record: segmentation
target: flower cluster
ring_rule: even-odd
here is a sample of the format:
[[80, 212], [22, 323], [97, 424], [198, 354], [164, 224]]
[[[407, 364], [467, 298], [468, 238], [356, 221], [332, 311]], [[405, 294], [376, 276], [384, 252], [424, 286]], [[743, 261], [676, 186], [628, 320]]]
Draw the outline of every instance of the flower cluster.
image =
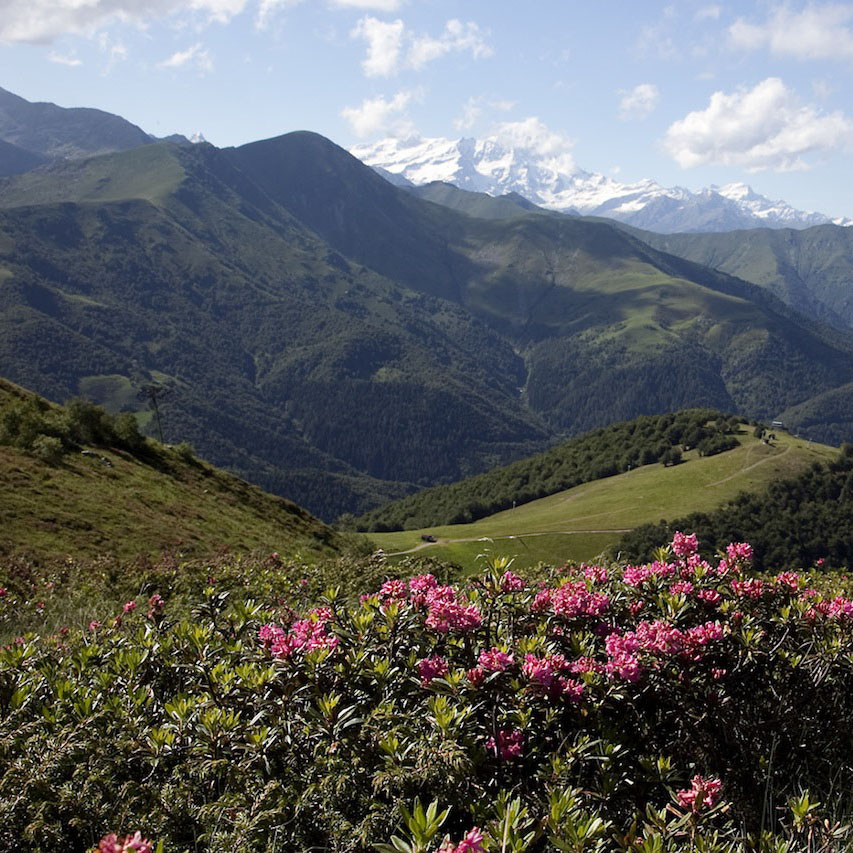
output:
[[691, 781], [691, 788], [680, 790], [676, 793], [677, 802], [684, 808], [689, 808], [695, 814], [699, 812], [704, 808], [713, 808], [718, 799], [722, 784], [719, 779], [706, 779], [699, 775], [695, 775]]
[[429, 685], [433, 679], [447, 675], [449, 669], [447, 661], [443, 658], [439, 656], [432, 656], [432, 657], [421, 659], [417, 665], [418, 671], [421, 679], [421, 683], [425, 686]]
[[438, 849], [437, 853], [485, 853], [485, 849], [482, 845], [485, 837], [478, 827], [474, 827], [466, 833], [462, 840], [458, 845], [454, 845], [450, 840], [446, 840]]
[[285, 632], [280, 626], [272, 624], [263, 625], [259, 630], [258, 635], [261, 642], [269, 650], [273, 657], [284, 659], [288, 658], [296, 651], [310, 652], [316, 649], [324, 649], [333, 650], [338, 646], [339, 640], [337, 636], [329, 634], [325, 623], [331, 618], [331, 611], [325, 612], [317, 610], [312, 612], [311, 618], [298, 620], [293, 623], [289, 632]]
[[561, 654], [551, 654], [541, 658], [531, 654], [527, 654], [522, 665], [522, 672], [529, 680], [534, 690], [545, 694], [552, 698], [561, 695], [572, 701], [578, 701], [584, 690], [584, 684], [576, 680], [567, 678], [562, 673], [574, 671], [571, 664]]
[[506, 729], [502, 729], [497, 732], [497, 737], [490, 736], [486, 741], [486, 747], [496, 755], [503, 761], [520, 758], [523, 754], [524, 734], [519, 730], [515, 729], [511, 730]]
[[149, 841], [142, 838], [140, 830], [132, 835], [128, 835], [122, 840], [112, 833], [102, 838], [97, 849], [98, 853], [152, 853], [153, 849], [153, 844]]

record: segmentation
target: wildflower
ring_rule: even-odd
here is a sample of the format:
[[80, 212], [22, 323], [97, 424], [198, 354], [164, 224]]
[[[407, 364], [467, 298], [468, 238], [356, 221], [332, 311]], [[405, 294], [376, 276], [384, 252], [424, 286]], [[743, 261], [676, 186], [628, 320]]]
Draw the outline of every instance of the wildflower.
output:
[[501, 672], [514, 665], [514, 659], [512, 654], [502, 651], [494, 646], [490, 651], [481, 653], [478, 659], [479, 665], [483, 670], [493, 672]]
[[128, 835], [121, 841], [113, 832], [101, 840], [97, 849], [98, 853], [152, 853], [153, 849], [153, 844], [149, 841], [142, 838], [140, 831], [138, 831], [133, 835]]
[[711, 808], [717, 803], [722, 782], [718, 779], [704, 779], [701, 775], [697, 775], [692, 778], [690, 788], [681, 790], [676, 793], [676, 799], [683, 808], [689, 807], [694, 814], [698, 813], [704, 806]]
[[460, 844], [455, 846], [449, 839], [445, 840], [438, 849], [437, 853], [484, 853], [485, 849], [482, 845], [484, 838], [483, 834], [477, 826], [467, 832]]
[[671, 585], [669, 589], [670, 594], [674, 595], [681, 594], [688, 595], [692, 592], [694, 588], [693, 584], [687, 581], [680, 581]]
[[733, 592], [737, 597], [755, 599], [761, 598], [765, 590], [763, 581], [758, 578], [753, 578], [746, 580], [735, 580], [731, 583]]
[[89, 622], [88, 628], [90, 632], [94, 632], [99, 629], [102, 625], [101, 621], [95, 620]]
[[507, 570], [501, 578], [501, 592], [508, 593], [523, 590], [525, 586], [525, 582], [518, 576], [511, 571]]
[[793, 591], [797, 590], [799, 585], [800, 577], [796, 572], [786, 571], [777, 575], [775, 579], [777, 586], [783, 586]]
[[489, 737], [486, 742], [486, 747], [500, 757], [501, 760], [507, 760], [520, 758], [523, 752], [523, 733], [519, 730], [498, 730], [497, 737]]
[[704, 589], [696, 593], [696, 598], [710, 605], [716, 605], [721, 599], [721, 595], [716, 590]]
[[469, 669], [466, 674], [468, 679], [474, 687], [479, 687], [485, 679], [486, 674], [484, 669], [479, 666]]
[[136, 609], [137, 605], [135, 601], [132, 600], [127, 602], [123, 606], [123, 612], [126, 614], [133, 612]]
[[698, 541], [695, 533], [688, 535], [676, 531], [671, 545], [673, 553], [680, 557], [685, 558], [697, 552], [698, 548]]
[[0, 587], [0, 598], [5, 597], [7, 594], [7, 589], [3, 587]]
[[598, 566], [588, 566], [584, 564], [581, 566], [585, 578], [594, 583], [603, 583], [607, 581], [607, 572], [606, 568]]
[[427, 658], [419, 660], [417, 666], [423, 687], [429, 685], [434, 678], [444, 677], [448, 673], [449, 669], [447, 661], [440, 656], [434, 656]]

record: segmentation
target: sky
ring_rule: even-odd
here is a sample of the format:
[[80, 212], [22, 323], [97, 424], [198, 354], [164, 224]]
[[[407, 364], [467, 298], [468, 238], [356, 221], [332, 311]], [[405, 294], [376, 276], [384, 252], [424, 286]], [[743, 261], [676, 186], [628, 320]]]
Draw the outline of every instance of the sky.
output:
[[832, 216], [853, 216], [853, 3], [656, 1], [639, 0], [469, 0], [0, 0], [0, 86], [29, 100], [100, 108], [123, 116], [156, 136], [199, 133], [221, 148], [302, 129], [313, 130], [346, 147], [388, 136], [504, 138], [561, 156], [566, 164], [628, 182], [646, 178], [691, 189], [744, 181], [771, 198]]

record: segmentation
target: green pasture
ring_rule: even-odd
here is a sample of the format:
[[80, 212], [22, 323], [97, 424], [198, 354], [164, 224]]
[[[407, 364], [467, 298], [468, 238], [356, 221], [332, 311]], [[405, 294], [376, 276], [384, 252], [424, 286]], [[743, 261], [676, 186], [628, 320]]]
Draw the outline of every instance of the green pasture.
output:
[[[447, 559], [473, 571], [479, 554], [514, 556], [518, 565], [590, 560], [618, 541], [622, 533], [639, 525], [715, 509], [741, 491], [762, 492], [772, 481], [797, 475], [813, 463], [826, 461], [837, 455], [837, 448], [811, 443], [780, 432], [776, 440], [766, 445], [750, 435], [740, 435], [741, 447], [712, 457], [699, 457], [695, 450], [685, 453], [683, 463], [668, 468], [660, 464], [644, 466], [622, 474], [588, 483], [470, 523], [390, 533], [370, 533], [370, 539], [388, 554], [416, 553]], [[423, 541], [423, 536], [435, 536], [436, 543]]]

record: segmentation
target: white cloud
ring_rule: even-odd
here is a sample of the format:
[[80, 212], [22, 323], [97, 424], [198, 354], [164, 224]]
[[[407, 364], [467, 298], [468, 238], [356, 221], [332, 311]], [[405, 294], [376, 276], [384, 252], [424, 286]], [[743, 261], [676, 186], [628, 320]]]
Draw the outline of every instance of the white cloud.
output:
[[149, 20], [181, 12], [199, 13], [210, 20], [225, 22], [245, 9], [250, 0], [3, 0], [0, 18], [0, 42], [48, 43], [65, 34], [78, 34], [91, 35], [107, 24], [115, 22], [142, 24]]
[[268, 24], [270, 19], [281, 9], [298, 5], [302, 0], [259, 0], [255, 24], [258, 29], [264, 29]]
[[176, 52], [172, 56], [160, 63], [158, 67], [167, 68], [178, 68], [193, 65], [203, 72], [211, 72], [213, 69], [213, 63], [208, 51], [199, 43], [197, 43], [183, 51]]
[[621, 98], [619, 106], [619, 115], [622, 120], [637, 119], [644, 119], [653, 111], [659, 102], [660, 94], [658, 89], [654, 84], [644, 83], [638, 85], [629, 91], [620, 90]]
[[73, 56], [68, 56], [59, 54], [52, 50], [48, 55], [48, 58], [50, 62], [70, 67], [78, 67], [83, 64], [81, 60]]
[[367, 55], [362, 64], [366, 76], [391, 76], [404, 67], [419, 70], [429, 63], [451, 52], [469, 52], [476, 59], [491, 55], [492, 51], [478, 25], [473, 22], [463, 23], [456, 19], [448, 20], [442, 33], [437, 37], [413, 34], [407, 30], [403, 21], [399, 19], [391, 22], [385, 22], [371, 16], [364, 16], [350, 34], [352, 38], [359, 38], [367, 41]]
[[374, 17], [364, 16], [351, 32], [351, 37], [364, 39], [367, 43], [367, 55], [362, 64], [365, 75], [369, 77], [378, 76], [389, 76], [397, 71], [403, 42], [405, 26], [401, 19], [390, 22], [384, 22]]
[[785, 6], [778, 6], [764, 23], [756, 24], [739, 17], [729, 28], [729, 38], [732, 46], [745, 50], [758, 50], [766, 47], [775, 55], [790, 56], [800, 60], [821, 59], [853, 59], [853, 33], [847, 25], [853, 18], [853, 4], [828, 4], [824, 5], [809, 5], [798, 13]]
[[515, 102], [506, 100], [489, 100], [482, 96], [470, 96], [463, 106], [461, 114], [452, 121], [456, 130], [461, 131], [470, 130], [480, 118], [486, 108], [503, 112], [507, 112], [515, 106]]
[[823, 113], [813, 106], [802, 102], [780, 79], [770, 77], [750, 89], [740, 89], [732, 94], [714, 92], [706, 110], [692, 112], [669, 127], [664, 142], [664, 147], [677, 163], [685, 168], [711, 164], [742, 166], [751, 171], [766, 169], [785, 171], [808, 168], [811, 164], [805, 157], [847, 148], [853, 144], [853, 121], [839, 111]]
[[507, 147], [526, 149], [537, 155], [545, 165], [559, 172], [568, 173], [575, 171], [575, 164], [571, 151], [575, 142], [564, 134], [550, 130], [538, 117], [532, 116], [517, 122], [505, 122], [498, 125], [494, 135], [500, 143]]
[[709, 20], [719, 20], [722, 10], [719, 5], [709, 5], [699, 8], [694, 15], [694, 19], [698, 21]]
[[412, 91], [400, 91], [389, 100], [382, 96], [364, 100], [359, 107], [345, 107], [340, 114], [351, 126], [356, 135], [362, 138], [379, 134], [388, 135], [411, 135], [413, 130], [410, 122], [402, 115], [413, 97]]
[[419, 69], [428, 63], [450, 52], [470, 52], [475, 59], [490, 56], [492, 52], [477, 24], [473, 22], [463, 23], [457, 19], [447, 20], [443, 33], [437, 38], [422, 36], [415, 39], [408, 53], [407, 62], [412, 68]]
[[334, 6], [348, 8], [355, 8], [367, 10], [373, 10], [385, 12], [393, 12], [398, 10], [402, 4], [400, 0], [332, 0]]

